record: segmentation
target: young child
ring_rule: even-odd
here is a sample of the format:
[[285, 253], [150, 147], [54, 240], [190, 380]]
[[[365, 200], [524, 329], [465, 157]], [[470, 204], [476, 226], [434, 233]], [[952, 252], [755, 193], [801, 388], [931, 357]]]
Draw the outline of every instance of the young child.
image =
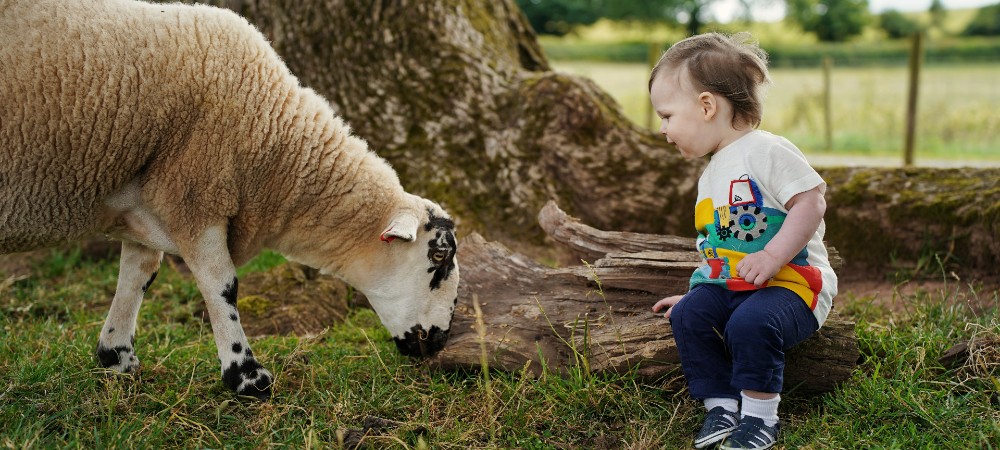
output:
[[698, 248], [704, 263], [691, 277], [688, 294], [661, 299], [652, 307], [655, 313], [667, 308], [663, 316], [669, 318], [680, 355], [682, 368], [692, 397], [703, 400], [708, 413], [693, 443], [697, 449], [722, 443], [724, 449], [767, 449], [776, 443], [779, 430], [777, 411], [783, 379], [784, 352], [816, 331], [827, 318], [838, 283], [823, 243], [826, 184], [796, 147], [784, 138], [756, 129], [762, 119], [761, 87], [769, 82], [766, 55], [745, 33], [730, 35], [711, 33], [691, 37], [672, 46], [660, 59], [649, 77], [650, 100], [661, 121], [660, 133], [688, 159], [712, 155], [699, 180], [695, 216]]

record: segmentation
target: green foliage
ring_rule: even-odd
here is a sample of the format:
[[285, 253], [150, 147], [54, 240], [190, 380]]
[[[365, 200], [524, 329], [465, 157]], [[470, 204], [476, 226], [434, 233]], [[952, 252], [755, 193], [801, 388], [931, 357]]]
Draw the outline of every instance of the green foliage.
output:
[[922, 30], [918, 23], [900, 12], [896, 10], [887, 10], [879, 16], [879, 25], [887, 34], [890, 39], [897, 39], [910, 36]]
[[935, 28], [943, 28], [946, 22], [948, 13], [943, 4], [942, 0], [933, 0], [929, 7], [928, 12], [931, 18], [931, 26]]
[[604, 17], [614, 20], [648, 23], [664, 23], [674, 27], [683, 24], [687, 35], [693, 35], [701, 32], [706, 20], [704, 16], [708, 6], [716, 0], [675, 0], [671, 1], [655, 0], [623, 0], [607, 2]]
[[973, 19], [962, 33], [967, 36], [995, 36], [1000, 35], [1000, 3], [986, 6], [979, 9]]
[[594, 23], [600, 18], [602, 13], [600, 8], [602, 3], [600, 0], [517, 0], [517, 4], [525, 14], [536, 33], [560, 36], [567, 34], [577, 25], [586, 25]]
[[804, 30], [814, 33], [820, 41], [829, 42], [842, 42], [860, 34], [869, 20], [868, 5], [868, 0], [787, 0], [787, 18], [801, 26]]
[[[646, 24], [667, 24], [673, 28], [683, 24], [688, 36], [701, 32], [706, 20], [705, 14], [709, 5], [718, 0], [616, 0], [612, 1], [592, 0], [516, 0], [537, 33], [559, 36], [567, 35], [577, 26], [591, 24], [602, 18], [626, 22], [636, 22]], [[769, 0], [743, 0], [744, 5]]]

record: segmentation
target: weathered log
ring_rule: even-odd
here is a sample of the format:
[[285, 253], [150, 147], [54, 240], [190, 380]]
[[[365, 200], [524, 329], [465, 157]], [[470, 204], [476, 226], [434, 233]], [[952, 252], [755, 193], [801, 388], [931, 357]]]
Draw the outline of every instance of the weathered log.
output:
[[[661, 297], [686, 292], [688, 277], [699, 261], [689, 239], [671, 236], [648, 235], [648, 240], [639, 234], [602, 231], [585, 226], [552, 206], [544, 208], [539, 221], [554, 235], [575, 237], [567, 240], [576, 250], [600, 257], [593, 264], [557, 269], [545, 267], [525, 256], [512, 252], [497, 242], [488, 242], [477, 233], [466, 237], [460, 245], [462, 276], [459, 292], [460, 299], [448, 346], [429, 363], [440, 368], [480, 368], [482, 352], [486, 350], [490, 368], [507, 371], [564, 372], [575, 365], [593, 373], [632, 373], [641, 379], [654, 380], [679, 373], [679, 360], [668, 321], [649, 309]], [[849, 377], [859, 357], [854, 325], [834, 312], [820, 331], [787, 354], [786, 388], [806, 392], [827, 392]], [[483, 339], [477, 329], [474, 301], [480, 305]], [[626, 248], [638, 251], [609, 251]], [[564, 226], [551, 228], [553, 222]]]

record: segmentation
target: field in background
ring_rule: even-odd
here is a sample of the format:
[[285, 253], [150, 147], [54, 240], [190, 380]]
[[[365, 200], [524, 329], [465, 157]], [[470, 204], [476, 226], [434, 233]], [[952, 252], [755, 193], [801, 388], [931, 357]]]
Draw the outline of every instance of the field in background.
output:
[[[820, 69], [772, 69], [773, 84], [768, 90], [762, 129], [786, 136], [811, 156], [874, 156], [901, 159], [905, 124], [904, 118], [908, 77], [906, 67], [835, 67], [832, 73], [832, 111], [834, 136], [832, 153], [825, 149], [824, 133], [822, 73]], [[942, 159], [965, 164], [1000, 164], [1000, 145], [996, 138], [1000, 133], [1000, 117], [996, 105], [1000, 104], [1000, 86], [995, 82], [1000, 70], [1000, 62], [989, 64], [929, 65], [924, 67], [920, 92], [916, 159]], [[647, 83], [649, 69], [646, 64], [579, 61], [552, 61], [555, 70], [591, 78], [618, 102], [626, 116], [641, 125], [646, 125], [648, 110]]]

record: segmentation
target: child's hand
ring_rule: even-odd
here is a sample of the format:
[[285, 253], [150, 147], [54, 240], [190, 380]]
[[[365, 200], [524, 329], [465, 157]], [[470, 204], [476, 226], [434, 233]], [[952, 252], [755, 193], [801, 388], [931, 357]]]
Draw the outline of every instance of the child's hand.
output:
[[652, 310], [654, 313], [658, 313], [663, 307], [667, 307], [667, 309], [663, 315], [664, 318], [669, 318], [672, 308], [682, 299], [683, 295], [675, 295], [660, 300], [653, 305]]
[[753, 284], [758, 288], [762, 286], [769, 280], [774, 277], [784, 264], [782, 261], [772, 255], [766, 249], [746, 255], [737, 265], [736, 269], [740, 277]]

